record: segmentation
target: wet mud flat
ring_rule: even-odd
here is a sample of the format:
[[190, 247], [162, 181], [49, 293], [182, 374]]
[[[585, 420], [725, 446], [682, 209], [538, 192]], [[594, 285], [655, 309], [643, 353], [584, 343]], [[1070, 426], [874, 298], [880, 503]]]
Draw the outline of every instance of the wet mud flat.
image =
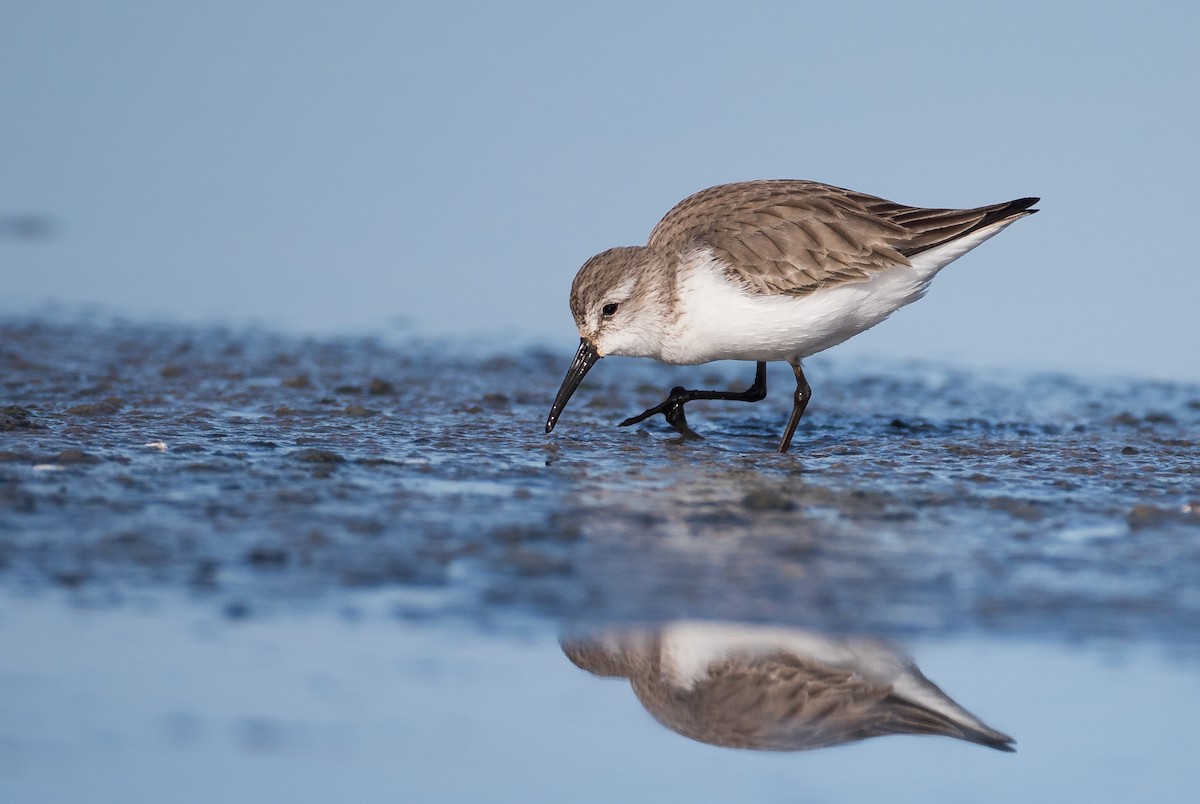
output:
[[236, 619], [281, 606], [345, 607], [359, 589], [396, 589], [395, 615], [407, 618], [464, 617], [486, 621], [497, 611], [518, 611], [577, 623], [701, 618], [780, 623], [841, 633], [924, 634], [975, 632], [1067, 639], [1140, 639], [1193, 653], [1200, 644], [1200, 387], [1164, 383], [1091, 381], [1062, 376], [998, 376], [922, 364], [885, 366], [818, 356], [808, 365], [815, 396], [788, 456], [773, 453], [790, 405], [787, 369], [771, 374], [766, 402], [689, 404], [689, 421], [705, 440], [683, 441], [660, 418], [629, 429], [615, 423], [661, 400], [671, 385], [742, 389], [753, 374], [749, 363], [672, 369], [646, 361], [605, 359], [591, 372], [551, 436], [543, 433], [545, 417], [573, 349], [482, 353], [466, 344], [350, 338], [307, 339], [263, 331], [24, 319], [0, 322], [0, 587], [22, 595], [57, 589], [93, 606], [116, 605], [147, 592], [192, 595]]

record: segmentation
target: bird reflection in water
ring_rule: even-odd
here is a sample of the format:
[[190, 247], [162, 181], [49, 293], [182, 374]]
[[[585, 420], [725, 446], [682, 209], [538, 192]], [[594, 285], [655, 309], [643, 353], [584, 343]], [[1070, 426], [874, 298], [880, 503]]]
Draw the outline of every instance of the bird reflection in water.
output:
[[657, 627], [606, 629], [582, 638], [563, 638], [562, 650], [575, 665], [597, 676], [628, 678], [643, 707], [661, 724], [693, 740], [721, 746], [759, 750], [790, 751], [821, 748], [889, 734], [945, 735], [1011, 753], [1014, 739], [993, 729], [959, 705], [922, 674], [911, 659], [879, 641], [862, 638], [836, 638], [798, 629], [739, 624], [680, 621]]

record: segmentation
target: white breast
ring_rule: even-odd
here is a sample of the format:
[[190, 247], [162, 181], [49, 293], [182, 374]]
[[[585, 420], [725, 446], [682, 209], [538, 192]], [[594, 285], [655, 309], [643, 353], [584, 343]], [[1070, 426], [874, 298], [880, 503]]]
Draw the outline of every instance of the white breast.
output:
[[686, 256], [679, 272], [677, 291], [678, 316], [666, 333], [662, 359], [668, 362], [687, 365], [727, 359], [763, 361], [798, 360], [832, 347], [884, 321], [893, 311], [922, 297], [939, 269], [1005, 228], [1010, 220], [915, 256], [909, 266], [899, 265], [880, 272], [868, 281], [844, 284], [799, 297], [751, 294], [727, 277], [722, 263], [706, 248]]
[[897, 308], [920, 297], [926, 284], [915, 269], [903, 266], [881, 273], [870, 281], [843, 285], [801, 297], [751, 294], [727, 278], [721, 265], [707, 249], [688, 260], [680, 272], [677, 301], [680, 311], [674, 326], [668, 331], [663, 356], [670, 363], [694, 364], [727, 359], [770, 361], [799, 359], [827, 349], [881, 322]]

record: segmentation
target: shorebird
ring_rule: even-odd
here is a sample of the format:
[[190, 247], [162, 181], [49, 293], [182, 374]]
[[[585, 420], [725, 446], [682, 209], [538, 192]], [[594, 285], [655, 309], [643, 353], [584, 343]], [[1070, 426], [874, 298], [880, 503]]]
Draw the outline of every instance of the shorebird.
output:
[[589, 259], [574, 277], [569, 305], [582, 339], [545, 423], [548, 434], [587, 372], [604, 355], [652, 357], [671, 364], [690, 365], [719, 360], [756, 361], [755, 380], [745, 392], [691, 390], [676, 386], [662, 403], [619, 423], [625, 427], [662, 413], [673, 428], [685, 436], [698, 437], [687, 425], [683, 405], [694, 400], [761, 401], [766, 395], [766, 361], [787, 361], [797, 379], [793, 407], [777, 451], [786, 453], [812, 393], [800, 361], [879, 324], [899, 308], [921, 298], [939, 270], [1023, 216], [1034, 213], [1038, 198], [1026, 198], [970, 209], [943, 209], [906, 206], [859, 192], [805, 180], [763, 180], [715, 186], [688, 197], [668, 212], [652, 231], [645, 246], [611, 248]]
[[562, 640], [562, 650], [573, 663], [596, 676], [627, 678], [642, 705], [660, 724], [694, 740], [726, 747], [780, 751], [815, 749], [888, 734], [920, 734], [950, 736], [1010, 753], [1014, 739], [990, 727], [955, 702], [922, 673], [909, 657], [876, 640], [833, 638], [805, 630], [731, 623], [677, 621], [653, 629], [609, 629], [591, 637]]

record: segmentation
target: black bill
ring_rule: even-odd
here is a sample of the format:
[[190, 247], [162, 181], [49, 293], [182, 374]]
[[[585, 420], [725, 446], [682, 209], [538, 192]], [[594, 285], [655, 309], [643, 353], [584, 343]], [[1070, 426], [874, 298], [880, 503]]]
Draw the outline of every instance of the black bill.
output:
[[552, 431], [567, 403], [589, 370], [601, 356], [592, 342], [585, 338], [581, 338], [579, 348], [556, 396], [548, 417], [545, 430], [548, 433]]

